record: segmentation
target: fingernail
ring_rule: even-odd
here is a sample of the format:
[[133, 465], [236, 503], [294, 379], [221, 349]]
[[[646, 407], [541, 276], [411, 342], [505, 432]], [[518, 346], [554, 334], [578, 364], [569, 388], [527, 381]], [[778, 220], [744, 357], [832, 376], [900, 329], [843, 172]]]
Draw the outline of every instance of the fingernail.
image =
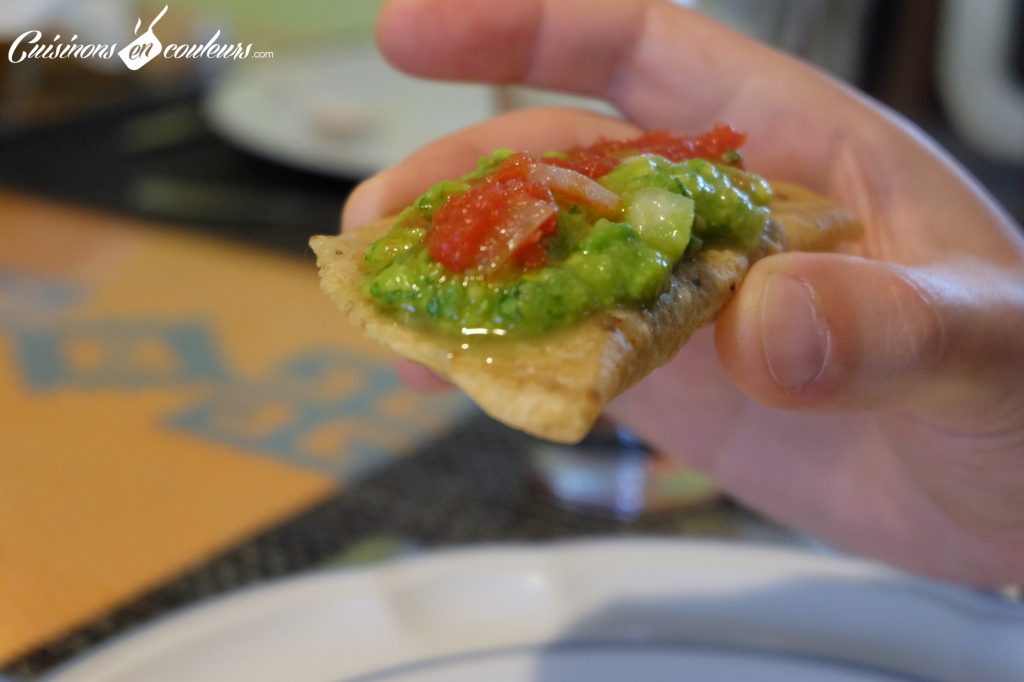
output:
[[812, 288], [803, 281], [781, 274], [771, 274], [766, 281], [763, 296], [761, 317], [763, 350], [768, 368], [778, 386], [788, 391], [794, 391], [810, 383], [822, 373], [828, 353], [830, 340], [828, 328], [818, 310], [816, 294]]

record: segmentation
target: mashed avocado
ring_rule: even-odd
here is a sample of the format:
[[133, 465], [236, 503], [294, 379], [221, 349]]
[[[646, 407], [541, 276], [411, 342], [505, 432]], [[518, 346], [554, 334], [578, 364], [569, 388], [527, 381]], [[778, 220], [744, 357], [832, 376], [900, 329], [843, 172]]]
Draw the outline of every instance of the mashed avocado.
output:
[[673, 267], [709, 244], [727, 244], [747, 251], [757, 245], [767, 221], [771, 191], [765, 180], [734, 167], [698, 158], [675, 162], [651, 153], [628, 157], [597, 181], [620, 198], [616, 215], [602, 216], [585, 204], [558, 198], [557, 230], [542, 241], [547, 264], [534, 269], [509, 268], [485, 275], [478, 271], [452, 272], [431, 257], [424, 243], [434, 213], [451, 197], [466, 192], [510, 156], [509, 150], [500, 150], [481, 160], [475, 171], [459, 179], [437, 183], [401, 214], [390, 232], [367, 249], [365, 293], [383, 308], [405, 319], [450, 335], [543, 333], [572, 323], [594, 312], [616, 306], [642, 305], [654, 299], [665, 287]]

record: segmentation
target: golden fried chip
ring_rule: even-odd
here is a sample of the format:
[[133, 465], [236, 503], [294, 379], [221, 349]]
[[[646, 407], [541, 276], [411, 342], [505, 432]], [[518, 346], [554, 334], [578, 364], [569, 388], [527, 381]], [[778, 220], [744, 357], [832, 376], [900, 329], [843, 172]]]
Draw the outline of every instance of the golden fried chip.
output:
[[752, 254], [721, 248], [708, 248], [676, 266], [666, 291], [644, 309], [617, 308], [598, 313], [566, 329], [536, 338], [484, 339], [444, 337], [401, 323], [383, 312], [362, 294], [364, 250], [392, 227], [390, 218], [336, 237], [316, 236], [309, 241], [318, 258], [322, 288], [357, 327], [400, 355], [426, 366], [458, 386], [488, 414], [505, 424], [545, 439], [573, 443], [583, 438], [609, 402], [672, 357], [697, 329], [710, 323], [729, 300], [753, 260], [785, 250], [822, 250], [859, 235], [860, 226], [850, 213], [802, 187], [773, 182], [772, 218], [757, 251]]

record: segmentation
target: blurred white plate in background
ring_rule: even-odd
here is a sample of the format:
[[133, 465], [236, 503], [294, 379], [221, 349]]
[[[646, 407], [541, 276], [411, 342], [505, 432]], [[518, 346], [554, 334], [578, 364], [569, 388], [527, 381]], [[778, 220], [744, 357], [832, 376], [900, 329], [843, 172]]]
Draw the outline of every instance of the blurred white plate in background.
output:
[[431, 82], [404, 76], [388, 65], [372, 45], [253, 61], [226, 73], [209, 94], [204, 108], [213, 128], [232, 142], [251, 152], [294, 167], [345, 177], [362, 177], [394, 164], [430, 140], [489, 117], [494, 111], [493, 89], [488, 86]]
[[681, 540], [621, 539], [444, 551], [363, 568], [315, 573], [247, 589], [170, 616], [57, 671], [51, 682], [247, 680], [514, 681], [731, 680], [845, 682], [876, 680], [999, 681], [1024, 678], [1024, 608], [993, 597], [916, 579], [861, 562], [769, 547]]
[[504, 88], [500, 95], [493, 86], [423, 80], [407, 76], [392, 68], [372, 45], [343, 48], [249, 63], [226, 73], [209, 93], [204, 108], [213, 129], [247, 151], [291, 166], [349, 178], [363, 177], [395, 164], [426, 143], [494, 115], [500, 109], [546, 106], [577, 107], [617, 117], [615, 109], [596, 99], [515, 86]]

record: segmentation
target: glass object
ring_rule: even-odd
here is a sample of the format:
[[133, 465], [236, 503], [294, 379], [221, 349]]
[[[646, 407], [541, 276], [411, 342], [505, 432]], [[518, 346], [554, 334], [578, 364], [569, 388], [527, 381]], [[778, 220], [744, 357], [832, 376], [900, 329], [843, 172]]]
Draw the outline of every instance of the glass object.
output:
[[627, 522], [643, 513], [701, 505], [718, 497], [717, 489], [706, 476], [662, 459], [629, 431], [602, 419], [580, 444], [570, 445], [538, 441], [530, 453], [531, 465], [538, 480], [560, 506], [583, 513], [614, 517]]

